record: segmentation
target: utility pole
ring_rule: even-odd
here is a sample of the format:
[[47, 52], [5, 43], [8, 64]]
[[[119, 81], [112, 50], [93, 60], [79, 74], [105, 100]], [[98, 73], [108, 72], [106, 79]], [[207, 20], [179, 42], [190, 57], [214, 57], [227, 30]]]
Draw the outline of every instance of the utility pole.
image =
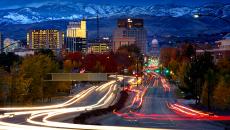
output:
[[99, 19], [98, 10], [97, 13], [97, 40], [99, 41], [100, 36], [99, 35]]
[[136, 74], [137, 86], [138, 88], [138, 71], [139, 73], [138, 66], [138, 56], [136, 62], [137, 60], [137, 63], [136, 68], [137, 66], [136, 70]]

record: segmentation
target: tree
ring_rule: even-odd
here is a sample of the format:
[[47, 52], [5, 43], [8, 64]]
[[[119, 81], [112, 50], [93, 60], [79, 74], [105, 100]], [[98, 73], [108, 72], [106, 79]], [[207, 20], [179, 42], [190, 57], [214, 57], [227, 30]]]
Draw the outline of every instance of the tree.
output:
[[64, 72], [69, 72], [67, 73], [71, 72], [74, 67], [74, 66], [71, 60], [65, 60], [63, 66], [64, 66], [63, 69], [64, 67]]
[[[29, 56], [24, 59], [23, 59], [22, 63], [19, 68], [19, 76], [22, 78], [21, 81], [25, 87], [26, 86], [26, 97], [25, 97], [27, 101], [32, 103], [33, 101], [44, 98], [43, 97], [43, 87], [42, 80], [45, 78], [46, 74], [50, 73], [57, 72], [58, 68], [58, 66], [56, 62], [55, 62], [49, 57], [45, 55], [36, 55], [32, 56]], [[15, 87], [19, 87], [18, 85]], [[29, 83], [31, 84], [28, 84]]]
[[185, 83], [188, 86], [190, 91], [197, 100], [197, 103], [201, 103], [200, 102], [202, 91], [202, 87], [204, 86], [205, 80], [205, 76], [208, 70], [214, 68], [214, 64], [210, 53], [206, 52], [202, 55], [200, 55], [196, 57], [191, 61], [190, 66], [185, 75], [187, 76], [186, 81], [185, 79]]
[[125, 45], [118, 48], [117, 53], [120, 53], [129, 55], [133, 55], [137, 56], [141, 55], [140, 47], [139, 49], [136, 44], [132, 44], [130, 45]]
[[104, 66], [105, 65], [102, 65], [100, 61], [96, 61], [96, 63], [93, 68], [92, 71], [95, 72], [103, 73], [105, 69]]
[[211, 108], [212, 93], [215, 85], [216, 83], [216, 76], [214, 72], [214, 70], [210, 69], [206, 72], [205, 77], [205, 81], [201, 97], [202, 99], [202, 103], [208, 106], [209, 111]]
[[15, 62], [19, 62], [20, 61], [20, 57], [16, 55], [13, 53], [6, 53], [8, 54], [4, 53], [1, 53], [0, 56], [0, 66], [2, 66], [4, 70], [7, 70], [5, 71], [10, 72], [10, 68], [13, 64]]
[[55, 57], [54, 52], [50, 49], [39, 49], [37, 53], [41, 55], [45, 55], [50, 57], [52, 59], [56, 58]]
[[25, 74], [23, 70], [21, 70], [20, 72], [18, 63], [14, 63], [14, 64], [11, 68], [11, 73], [9, 77], [8, 75], [8, 82], [10, 97], [11, 104], [17, 103], [19, 102], [23, 102], [26, 95], [27, 95], [27, 91], [30, 84], [32, 80], [31, 78], [24, 78]]
[[230, 76], [226, 76], [228, 77], [221, 77], [219, 82], [216, 88], [213, 93], [213, 96], [214, 102], [213, 102], [215, 107], [221, 109], [229, 109], [230, 107], [230, 85], [229, 87], [230, 81]]
[[183, 62], [179, 69], [179, 71], [177, 75], [178, 78], [180, 82], [180, 88], [183, 90], [187, 90], [187, 92], [189, 88], [187, 84], [187, 80], [189, 79], [187, 75], [187, 73], [190, 67], [189, 65], [191, 64], [184, 62]]
[[161, 65], [162, 63], [164, 67], [168, 67], [171, 60], [176, 60], [178, 56], [178, 49], [177, 48], [167, 47], [163, 47], [165, 48], [161, 48], [160, 55], [160, 59]]
[[188, 43], [184, 43], [184, 45], [183, 43], [181, 47], [182, 49], [182, 55], [181, 55], [183, 59], [187, 59], [188, 60], [193, 56], [194, 56], [196, 52], [194, 47], [192, 47], [194, 46]]
[[214, 107], [221, 109], [229, 109], [230, 107], [230, 75], [230, 59], [221, 59], [217, 64], [216, 75], [218, 83], [216, 85], [217, 87], [213, 89], [213, 103]]
[[6, 77], [10, 74], [4, 70], [4, 69], [0, 67], [0, 105], [4, 105], [6, 101], [8, 94], [8, 88], [6, 84], [7, 84], [6, 79]]
[[83, 65], [87, 71], [93, 72], [94, 70], [93, 71], [95, 64], [96, 66], [96, 61], [98, 60], [97, 57], [97, 55], [93, 54], [90, 54], [86, 55], [86, 56], [84, 60]]
[[179, 71], [179, 67], [180, 67], [178, 62], [176, 60], [172, 59], [169, 63], [169, 69], [173, 72], [172, 77], [175, 81], [177, 78], [178, 73]]

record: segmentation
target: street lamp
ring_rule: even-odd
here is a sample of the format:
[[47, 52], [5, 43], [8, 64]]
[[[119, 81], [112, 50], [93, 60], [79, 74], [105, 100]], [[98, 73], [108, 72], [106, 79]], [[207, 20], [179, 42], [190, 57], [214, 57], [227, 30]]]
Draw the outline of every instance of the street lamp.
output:
[[195, 17], [196, 19], [204, 16], [205, 17], [212, 17], [220, 19], [230, 24], [230, 21], [219, 16], [214, 15], [210, 14], [203, 14], [197, 13], [193, 15], [194, 19]]
[[[212, 110], [211, 109], [211, 99], [210, 101], [211, 97], [211, 89], [209, 84], [208, 87], [208, 94], [207, 92], [208, 96], [208, 105], [207, 103], [208, 107], [208, 111]], [[196, 98], [196, 102], [197, 104], [198, 96], [198, 90], [199, 92], [198, 87], [198, 81], [200, 85], [200, 79], [201, 78], [197, 79], [195, 83], [196, 83], [195, 86]], [[209, 52], [208, 52], [206, 48], [199, 47], [199, 45], [195, 44], [194, 43], [195, 47], [195, 50], [198, 48], [202, 50], [203, 50], [204, 54], [203, 53], [204, 57], [207, 53], [211, 53]], [[196, 63], [197, 61], [197, 54], [195, 51], [195, 59], [194, 59]]]
[[[202, 16], [207, 17], [212, 17], [220, 19], [224, 21], [229, 24], [230, 24], [230, 21], [219, 16], [214, 15], [210, 14], [203, 14], [197, 13], [192, 16], [195, 18], [204, 17]], [[209, 112], [211, 107], [210, 102], [211, 104], [210, 97], [210, 84], [208, 87], [208, 106]], [[207, 50], [202, 48], [200, 49], [204, 51], [204, 55], [207, 51]], [[195, 55], [195, 60], [197, 60], [196, 53]], [[197, 87], [196, 88], [195, 86], [196, 90], [197, 91]], [[196, 44], [195, 47], [197, 47]], [[199, 92], [197, 92], [195, 92], [197, 93]]]
[[200, 17], [199, 14], [194, 14], [193, 17], [195, 18], [199, 18]]

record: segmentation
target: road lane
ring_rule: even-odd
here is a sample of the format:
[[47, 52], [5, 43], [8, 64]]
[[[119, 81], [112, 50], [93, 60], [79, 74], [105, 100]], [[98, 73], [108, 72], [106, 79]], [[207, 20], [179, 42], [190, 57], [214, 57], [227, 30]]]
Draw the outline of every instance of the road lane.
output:
[[198, 119], [194, 120], [187, 118], [177, 114], [168, 107], [167, 103], [170, 102], [175, 102], [176, 100], [173, 95], [173, 90], [175, 89], [170, 87], [171, 91], [165, 91], [165, 89], [163, 86], [162, 82], [158, 79], [154, 79], [145, 87], [148, 87], [147, 93], [145, 95], [143, 101], [142, 107], [138, 110], [133, 112], [125, 111], [121, 111], [122, 114], [123, 112], [123, 116], [119, 116], [112, 114], [107, 115], [102, 118], [103, 119], [98, 118], [97, 123], [104, 125], [128, 126], [135, 127], [140, 126], [138, 127], [155, 128], [178, 129], [202, 130], [224, 130], [224, 127], [212, 121], [202, 121]]

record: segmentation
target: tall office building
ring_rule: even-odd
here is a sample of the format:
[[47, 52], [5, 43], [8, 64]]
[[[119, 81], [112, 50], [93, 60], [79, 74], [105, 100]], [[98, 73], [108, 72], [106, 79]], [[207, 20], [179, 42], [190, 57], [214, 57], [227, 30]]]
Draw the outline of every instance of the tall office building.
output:
[[62, 31], [50, 29], [46, 29], [48, 30], [33, 30], [27, 33], [27, 44], [28, 44], [30, 49], [45, 49], [58, 50], [62, 49], [62, 47], [64, 43], [64, 33]]
[[146, 53], [147, 39], [147, 32], [144, 27], [144, 23], [143, 19], [133, 19], [127, 18], [129, 19], [119, 19], [117, 23], [117, 28], [114, 30], [113, 35], [113, 51], [116, 52], [118, 48], [122, 46], [127, 45], [135, 44], [140, 48], [141, 52], [145, 54]]
[[69, 24], [67, 28], [67, 32], [65, 42], [65, 46], [68, 51], [72, 52], [79, 51], [86, 52], [86, 43], [87, 35], [86, 20], [84, 19], [79, 22], [69, 22]]

